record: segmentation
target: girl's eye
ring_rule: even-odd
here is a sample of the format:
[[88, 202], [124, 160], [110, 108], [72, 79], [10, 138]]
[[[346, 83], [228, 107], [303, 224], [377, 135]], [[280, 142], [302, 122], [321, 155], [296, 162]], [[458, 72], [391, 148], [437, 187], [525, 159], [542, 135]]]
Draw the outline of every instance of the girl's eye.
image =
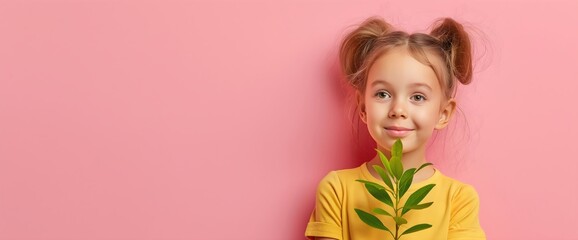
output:
[[423, 100], [421, 101], [424, 101], [426, 100], [425, 96], [421, 95], [414, 95], [415, 97], [419, 97]]
[[388, 93], [382, 91], [378, 92], [374, 95], [376, 96], [380, 97], [378, 96], [383, 96], [383, 94], [390, 95]]

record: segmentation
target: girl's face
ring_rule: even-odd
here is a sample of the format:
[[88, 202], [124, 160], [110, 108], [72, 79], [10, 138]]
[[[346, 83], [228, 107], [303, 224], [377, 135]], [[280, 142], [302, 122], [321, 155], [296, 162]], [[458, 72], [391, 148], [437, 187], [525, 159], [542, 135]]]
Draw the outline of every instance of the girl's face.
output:
[[[365, 94], [361, 109], [366, 111], [362, 116], [363, 121], [367, 124], [369, 132], [380, 148], [391, 151], [391, 147], [397, 138], [401, 139], [403, 146], [403, 152], [415, 151], [417, 149], [423, 150], [434, 129], [440, 129], [446, 126], [455, 108], [455, 102], [452, 98], [442, 106], [443, 95], [442, 90], [435, 73], [432, 69], [413, 58], [405, 47], [395, 47], [377, 59], [369, 70]], [[410, 129], [406, 131], [394, 132], [386, 129], [394, 126]], [[438, 61], [438, 59], [430, 59], [430, 61]]]

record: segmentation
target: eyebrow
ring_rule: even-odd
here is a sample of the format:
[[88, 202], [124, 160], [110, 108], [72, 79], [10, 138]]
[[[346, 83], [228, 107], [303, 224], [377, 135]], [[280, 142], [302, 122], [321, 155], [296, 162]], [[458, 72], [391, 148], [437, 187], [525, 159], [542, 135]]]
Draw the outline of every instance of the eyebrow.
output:
[[[376, 80], [371, 84], [372, 87], [376, 85], [381, 84], [390, 85], [389, 83], [383, 80], [378, 80], [380, 79]], [[431, 92], [432, 90], [432, 88], [428, 85], [424, 83], [413, 83], [409, 85], [412, 86], [418, 86], [416, 87], [422, 86], [428, 88]]]

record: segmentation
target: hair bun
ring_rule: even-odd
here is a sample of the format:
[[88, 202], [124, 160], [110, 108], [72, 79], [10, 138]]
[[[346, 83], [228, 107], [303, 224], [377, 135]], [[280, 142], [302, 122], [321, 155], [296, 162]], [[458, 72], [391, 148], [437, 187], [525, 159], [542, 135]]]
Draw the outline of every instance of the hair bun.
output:
[[364, 61], [379, 38], [385, 35], [394, 28], [382, 18], [378, 16], [372, 16], [363, 21], [359, 26], [346, 35], [341, 44], [339, 56], [342, 70], [350, 84], [358, 87], [362, 80], [358, 74], [363, 65]]
[[440, 41], [440, 47], [448, 54], [450, 62], [448, 64], [453, 75], [463, 84], [469, 84], [472, 79], [472, 54], [471, 45], [468, 33], [464, 29], [463, 25], [450, 18], [439, 18], [432, 24], [433, 28], [430, 35], [436, 38]]

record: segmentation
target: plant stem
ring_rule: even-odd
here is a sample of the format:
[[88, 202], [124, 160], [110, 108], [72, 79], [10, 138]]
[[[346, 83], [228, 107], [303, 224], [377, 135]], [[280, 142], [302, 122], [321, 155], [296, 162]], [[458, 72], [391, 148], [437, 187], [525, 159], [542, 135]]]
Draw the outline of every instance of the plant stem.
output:
[[[397, 219], [398, 215], [398, 210], [397, 208], [399, 204], [399, 179], [396, 179], [395, 185], [396, 183], [396, 189], [395, 194], [396, 202], [394, 207], [395, 209], [395, 214]], [[395, 236], [395, 240], [398, 240], [399, 238], [398, 236], [399, 226], [397, 222], [398, 221], [395, 221], [396, 227]]]

